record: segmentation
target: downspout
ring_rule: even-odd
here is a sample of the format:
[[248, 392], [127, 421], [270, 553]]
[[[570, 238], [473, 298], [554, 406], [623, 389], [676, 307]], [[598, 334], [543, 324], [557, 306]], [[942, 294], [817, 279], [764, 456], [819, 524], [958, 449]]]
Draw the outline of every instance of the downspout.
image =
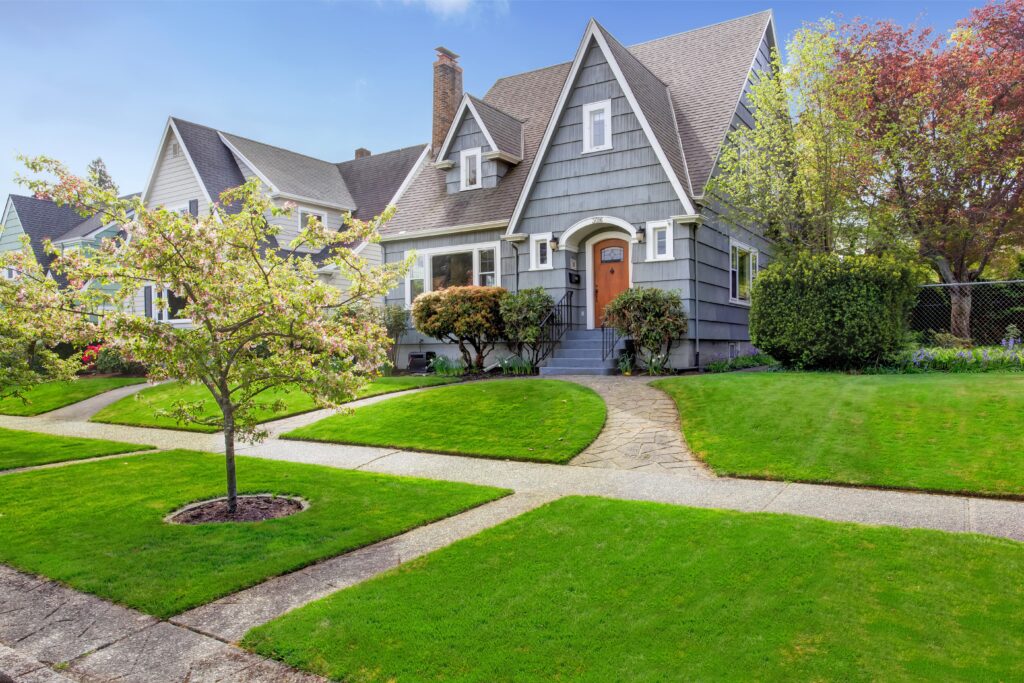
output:
[[693, 251], [694, 265], [693, 270], [694, 292], [694, 338], [695, 344], [694, 365], [699, 371], [700, 365], [700, 325], [699, 302], [699, 282], [698, 269], [699, 267], [697, 234], [700, 226], [699, 221], [693, 222], [693, 240], [694, 244]]

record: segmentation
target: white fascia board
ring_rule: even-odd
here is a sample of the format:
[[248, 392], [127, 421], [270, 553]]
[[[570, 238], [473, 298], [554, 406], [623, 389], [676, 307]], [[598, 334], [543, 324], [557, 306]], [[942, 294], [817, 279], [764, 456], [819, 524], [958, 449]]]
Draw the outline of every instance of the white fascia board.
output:
[[498, 148], [480, 116], [479, 115], [468, 94], [464, 94], [463, 98], [452, 122], [447, 135], [438, 153], [435, 158], [435, 162], [440, 163], [448, 152], [450, 146], [454, 139], [456, 131], [467, 109], [476, 121], [489, 145], [493, 151], [498, 151]]
[[209, 194], [187, 147], [184, 143], [174, 123], [173, 118], [169, 118], [168, 125], [173, 132], [192, 171], [203, 195], [207, 199], [208, 203], [212, 205], [214, 201]]
[[267, 176], [259, 170], [257, 166], [254, 164], [244, 155], [218, 130], [218, 136], [222, 143], [234, 154], [244, 162], [269, 190], [271, 194], [278, 194], [279, 191], [275, 184], [271, 182]]
[[421, 154], [392, 198], [388, 205], [397, 205], [398, 201], [408, 188], [424, 166], [429, 157], [430, 145], [426, 144]]

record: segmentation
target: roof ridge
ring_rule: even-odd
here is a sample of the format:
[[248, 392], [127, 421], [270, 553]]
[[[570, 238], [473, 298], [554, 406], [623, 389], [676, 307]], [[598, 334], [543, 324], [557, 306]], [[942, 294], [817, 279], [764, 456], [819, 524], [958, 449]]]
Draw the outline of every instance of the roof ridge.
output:
[[417, 144], [409, 145], [402, 147], [372, 154], [362, 157], [349, 159], [338, 162], [334, 162], [334, 165], [339, 166], [367, 159], [373, 159], [382, 157], [390, 154], [394, 154], [407, 151], [413, 149], [422, 149], [427, 143], [419, 143]]
[[704, 30], [722, 25], [740, 21], [746, 19], [762, 14], [772, 15], [773, 9], [765, 9], [735, 18], [723, 20], [710, 24], [662, 36], [626, 46], [628, 49], [641, 46], [695, 32]]

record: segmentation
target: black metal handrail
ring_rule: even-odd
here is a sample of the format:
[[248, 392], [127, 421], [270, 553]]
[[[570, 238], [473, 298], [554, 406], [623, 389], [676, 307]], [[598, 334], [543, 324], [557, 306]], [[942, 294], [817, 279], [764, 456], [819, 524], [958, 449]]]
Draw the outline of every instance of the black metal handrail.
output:
[[569, 289], [552, 309], [540, 324], [541, 331], [537, 342], [538, 354], [538, 362], [543, 360], [552, 353], [557, 344], [567, 331], [573, 327], [573, 311], [572, 307], [573, 291]]
[[602, 360], [607, 360], [609, 355], [613, 354], [622, 336], [616, 328], [601, 325], [602, 335]]

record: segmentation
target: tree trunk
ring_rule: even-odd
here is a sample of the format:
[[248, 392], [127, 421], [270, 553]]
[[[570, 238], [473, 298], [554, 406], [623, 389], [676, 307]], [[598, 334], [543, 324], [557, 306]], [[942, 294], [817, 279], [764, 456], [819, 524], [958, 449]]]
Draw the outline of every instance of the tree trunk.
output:
[[958, 338], [971, 339], [971, 324], [972, 290], [969, 285], [961, 284], [955, 284], [950, 287], [951, 316], [950, 327], [951, 334]]
[[228, 510], [230, 514], [235, 514], [237, 507], [237, 486], [235, 466], [235, 429], [233, 411], [229, 409], [224, 411], [224, 433], [226, 466]]

